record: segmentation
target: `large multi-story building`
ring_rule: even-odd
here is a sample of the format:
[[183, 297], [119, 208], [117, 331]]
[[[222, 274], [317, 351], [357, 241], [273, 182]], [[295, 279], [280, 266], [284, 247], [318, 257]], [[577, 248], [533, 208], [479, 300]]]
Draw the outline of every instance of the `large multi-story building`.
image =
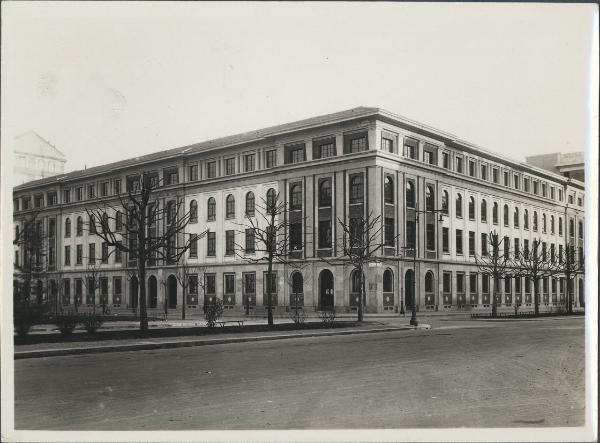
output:
[[[48, 279], [39, 286], [59, 293], [62, 306], [92, 303], [83, 281], [88, 260], [99, 260], [102, 274], [98, 300], [114, 309], [136, 309], [138, 284], [126, 258], [110, 252], [97, 235], [88, 232], [86, 210], [127, 191], [129, 181], [144, 171], [153, 171], [161, 177], [160, 202], [166, 206], [171, 199], [181, 201], [195, 213], [186, 229], [189, 234], [210, 232], [186, 254], [185, 265], [192, 276], [200, 270], [204, 285], [191, 285], [185, 300], [176, 279], [174, 266], [160, 262], [148, 268], [148, 312], [177, 311], [185, 303], [189, 313], [202, 307], [203, 297], [222, 299], [231, 312], [242, 311], [247, 301], [257, 313], [264, 309], [266, 266], [245, 262], [232, 249], [243, 242], [244, 215], [271, 191], [280, 194], [288, 203], [291, 234], [290, 256], [305, 265], [300, 268], [282, 264], [275, 265], [275, 303], [280, 312], [297, 300], [306, 308], [356, 310], [359, 278], [341, 256], [342, 231], [336, 221], [371, 213], [381, 217], [384, 262], [370, 264], [366, 270], [366, 312], [396, 312], [416, 299], [419, 310], [486, 309], [490, 306], [493, 289], [489, 276], [481, 274], [474, 257], [486, 251], [490, 231], [497, 231], [504, 239], [503, 245], [511, 250], [525, 248], [538, 238], [554, 255], [571, 243], [583, 255], [584, 183], [492, 153], [449, 134], [377, 108], [358, 108], [174, 149], [23, 184], [14, 189], [15, 227], [35, 210], [48, 235]], [[501, 306], [532, 305], [532, 284], [521, 278], [508, 278], [501, 284]], [[561, 278], [548, 278], [542, 282], [541, 309], [564, 304], [565, 286]], [[575, 305], [583, 304], [583, 281], [580, 275], [575, 286]], [[18, 247], [14, 259], [20, 261]]]
[[33, 131], [29, 131], [15, 137], [13, 143], [13, 184], [18, 185], [30, 181], [57, 175], [63, 173], [66, 159], [62, 152], [39, 135]]

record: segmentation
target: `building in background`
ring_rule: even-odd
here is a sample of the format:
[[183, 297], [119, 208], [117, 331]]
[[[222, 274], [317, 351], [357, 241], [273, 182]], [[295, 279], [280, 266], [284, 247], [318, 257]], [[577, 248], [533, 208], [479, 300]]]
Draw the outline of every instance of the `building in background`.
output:
[[44, 178], [64, 173], [64, 168], [66, 161], [66, 157], [62, 152], [39, 135], [33, 131], [29, 131], [14, 137], [13, 148], [14, 161], [13, 170], [13, 185], [18, 185], [30, 181]]
[[584, 183], [584, 152], [575, 152], [571, 153], [556, 153], [532, 156], [526, 157], [526, 163], [565, 176], [563, 177], [572, 178]]
[[[266, 266], [246, 263], [238, 255], [252, 252], [234, 250], [234, 244], [249, 245], [241, 229], [255, 204], [276, 192], [288, 203], [291, 236], [289, 256], [303, 265], [300, 269], [281, 264], [275, 265], [275, 305], [282, 316], [298, 298], [306, 309], [332, 309], [349, 312], [357, 308], [360, 280], [341, 254], [343, 234], [336, 221], [368, 214], [381, 217], [383, 262], [366, 268], [366, 312], [396, 312], [415, 303], [419, 310], [490, 309], [494, 283], [478, 269], [475, 257], [488, 249], [488, 234], [495, 230], [509, 247], [526, 249], [537, 239], [553, 253], [572, 245], [583, 255], [584, 183], [574, 178], [507, 158], [439, 130], [377, 108], [358, 108], [178, 148], [19, 185], [13, 192], [15, 230], [21, 228], [28, 214], [37, 214], [49, 236], [48, 253], [49, 288], [62, 288], [59, 302], [67, 308], [76, 300], [85, 307], [93, 300], [83, 283], [88, 262], [98, 263], [103, 275], [99, 298], [116, 310], [136, 310], [139, 284], [128, 259], [108, 249], [89, 226], [87, 209], [119, 204], [119, 196], [133, 188], [142, 171], [154, 174], [162, 185], [157, 194], [160, 206], [180, 202], [195, 213], [185, 231], [191, 236], [210, 231], [184, 258], [188, 275], [206, 284], [188, 291], [185, 298], [177, 282], [175, 266], [160, 260], [148, 267], [148, 314], [180, 311], [184, 302], [189, 313], [202, 313], [202, 302], [218, 296], [233, 313], [244, 313], [244, 300], [250, 300], [255, 313], [265, 313]], [[502, 283], [500, 306], [511, 311], [516, 303], [533, 310], [533, 284], [521, 277], [507, 277]], [[560, 276], [543, 279], [540, 307], [547, 310], [565, 304], [565, 285]], [[574, 305], [583, 305], [583, 276], [576, 277]], [[23, 255], [16, 249], [16, 261]]]

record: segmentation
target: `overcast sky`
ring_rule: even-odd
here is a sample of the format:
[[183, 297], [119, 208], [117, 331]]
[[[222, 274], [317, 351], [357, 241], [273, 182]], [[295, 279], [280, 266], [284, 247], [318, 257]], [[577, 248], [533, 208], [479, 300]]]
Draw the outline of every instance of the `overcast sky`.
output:
[[2, 148], [6, 148], [16, 134], [33, 129], [67, 155], [67, 170], [79, 169], [191, 143], [358, 106], [376, 106], [439, 128], [491, 150], [522, 160], [527, 155], [585, 150], [587, 143], [593, 5], [537, 4], [533, 5], [352, 3], [260, 3], [215, 4], [195, 3], [26, 3], [2, 2]]

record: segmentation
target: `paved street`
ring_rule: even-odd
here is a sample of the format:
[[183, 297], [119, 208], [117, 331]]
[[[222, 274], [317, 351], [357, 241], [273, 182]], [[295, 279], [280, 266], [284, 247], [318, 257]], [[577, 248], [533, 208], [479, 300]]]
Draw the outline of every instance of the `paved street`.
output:
[[177, 349], [96, 354], [19, 360], [15, 361], [15, 425], [16, 429], [93, 430], [353, 428], [576, 426], [584, 424], [584, 318], [547, 318], [543, 319], [499, 322], [471, 321], [435, 322], [434, 329], [219, 345]]

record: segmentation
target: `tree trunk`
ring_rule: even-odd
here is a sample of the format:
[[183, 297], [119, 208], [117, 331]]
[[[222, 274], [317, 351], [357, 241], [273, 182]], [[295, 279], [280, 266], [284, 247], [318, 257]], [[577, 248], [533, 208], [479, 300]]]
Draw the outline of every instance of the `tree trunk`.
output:
[[567, 303], [568, 309], [568, 313], [572, 315], [573, 309], [572, 311], [573, 305], [573, 297], [572, 292], [571, 279], [570, 274], [569, 276], [566, 280]]
[[497, 294], [498, 288], [497, 288], [499, 281], [495, 277], [491, 277], [494, 279], [493, 283], [494, 287], [492, 297], [493, 297], [492, 304], [492, 317], [497, 317]]
[[148, 331], [148, 322], [146, 304], [146, 281], [145, 277], [146, 275], [145, 264], [141, 258], [138, 258], [140, 264], [138, 268], [140, 280], [139, 281], [139, 293], [138, 291], [140, 314], [140, 331]]
[[534, 314], [536, 317], [539, 316], [539, 304], [538, 287], [539, 283], [537, 278], [535, 281], [534, 279]]
[[182, 288], [183, 289], [182, 294], [182, 320], [185, 320], [186, 313], [185, 308], [186, 310], [186, 301], [187, 303], [186, 296], [186, 291], [187, 283], [185, 280], [185, 273], [184, 276], [184, 284]]
[[268, 325], [271, 326], [273, 325], [272, 301], [272, 260], [273, 259], [269, 258], [268, 268], [267, 281], [267, 299], [268, 321]]
[[362, 322], [363, 320], [363, 299], [365, 288], [364, 276], [363, 275], [362, 267], [361, 266], [358, 270], [359, 273], [360, 283], [359, 301], [358, 308], [358, 322]]

